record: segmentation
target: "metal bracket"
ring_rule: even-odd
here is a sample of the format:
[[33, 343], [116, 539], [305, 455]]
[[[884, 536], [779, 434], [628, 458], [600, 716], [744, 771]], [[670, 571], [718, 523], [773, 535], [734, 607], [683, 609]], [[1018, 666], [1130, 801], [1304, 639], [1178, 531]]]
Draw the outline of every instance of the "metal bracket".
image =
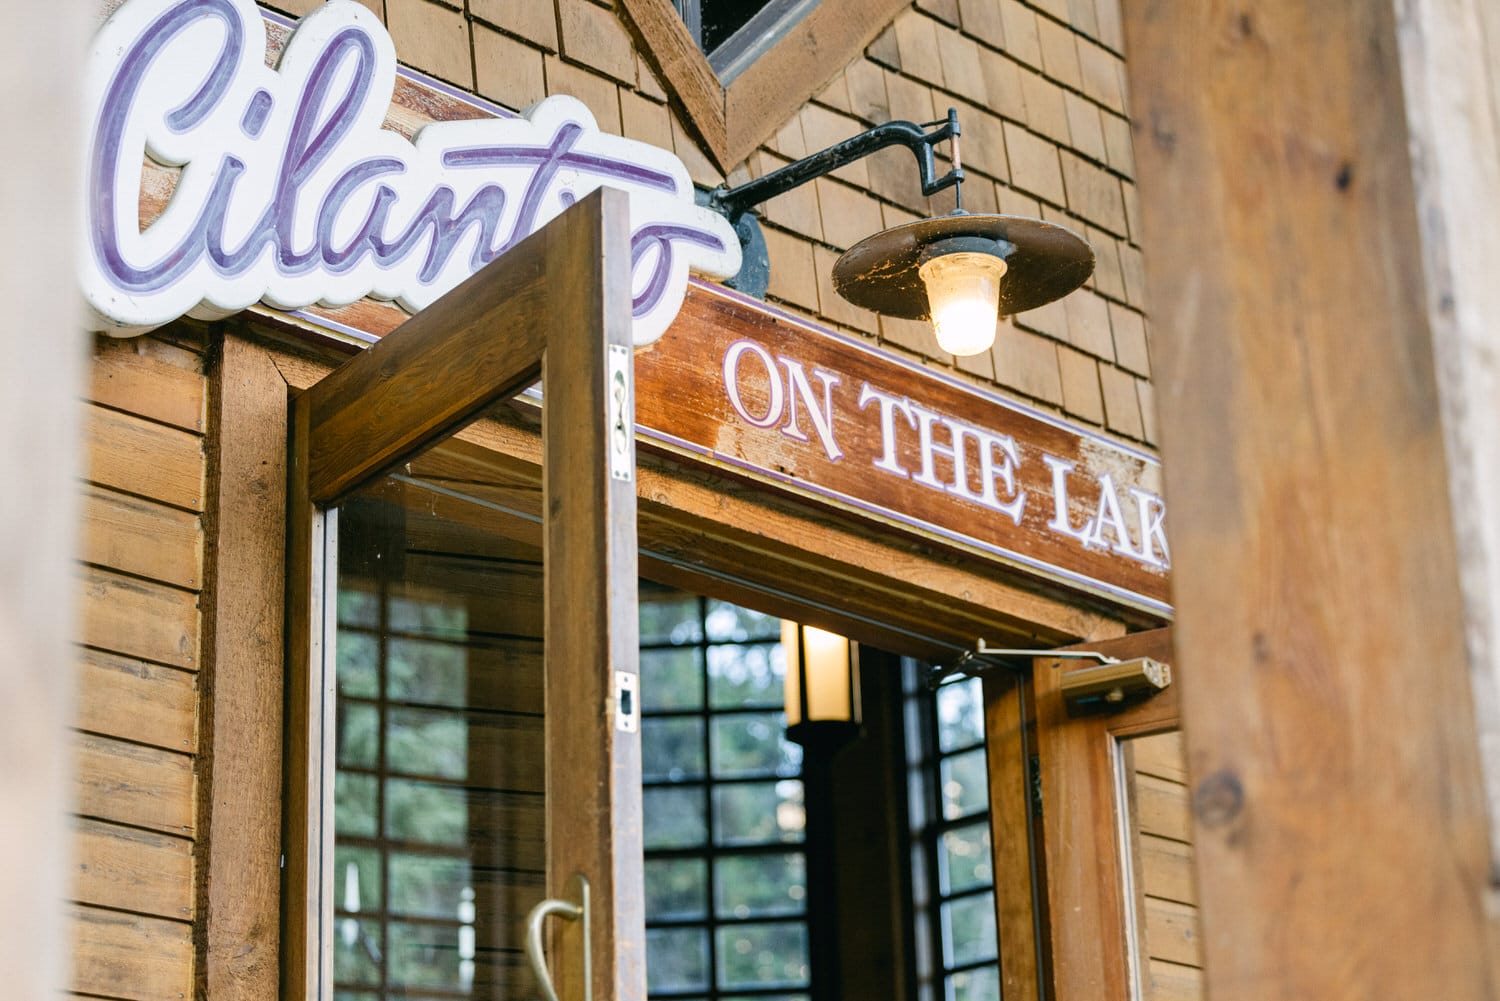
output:
[[989, 647], [983, 639], [978, 639], [974, 649], [964, 653], [952, 665], [931, 665], [925, 679], [929, 688], [936, 688], [953, 679], [979, 676], [998, 667], [1017, 672], [1026, 670], [1034, 658], [1073, 659], [1093, 660], [1106, 665], [1119, 663], [1118, 659], [1105, 654], [1089, 651], [1001, 648]]
[[543, 927], [546, 917], [557, 916], [570, 921], [582, 920], [584, 971], [583, 969], [584, 1001], [592, 1001], [592, 961], [589, 928], [590, 891], [588, 879], [580, 874], [574, 877], [573, 884], [577, 891], [579, 903], [556, 899], [544, 899], [532, 908], [526, 920], [526, 953], [544, 1001], [559, 1001], [547, 965], [543, 945]]
[[635, 460], [634, 447], [634, 409], [631, 348], [611, 343], [607, 348], [609, 434], [609, 463], [612, 479], [631, 483], [634, 479]]
[[1122, 705], [1129, 697], [1151, 695], [1171, 685], [1171, 670], [1168, 664], [1150, 658], [1142, 657], [1062, 673], [1060, 687], [1065, 703], [1071, 708], [1089, 704]]
[[639, 728], [639, 701], [638, 692], [639, 676], [631, 672], [615, 671], [615, 708], [616, 728], [622, 732], [635, 733]]
[[[923, 196], [930, 196], [949, 187], [954, 187], [957, 207], [962, 208], [961, 186], [964, 176], [959, 148], [960, 127], [955, 109], [950, 108], [945, 119], [923, 125], [908, 121], [890, 121], [733, 188], [726, 185], [696, 193], [697, 203], [722, 215], [734, 227], [741, 244], [743, 262], [739, 273], [726, 284], [757, 299], [765, 297], [769, 280], [769, 255], [759, 223], [750, 208], [885, 148], [898, 145], [907, 147], [916, 158]], [[952, 167], [939, 177], [934, 147], [945, 140], [950, 143]]]

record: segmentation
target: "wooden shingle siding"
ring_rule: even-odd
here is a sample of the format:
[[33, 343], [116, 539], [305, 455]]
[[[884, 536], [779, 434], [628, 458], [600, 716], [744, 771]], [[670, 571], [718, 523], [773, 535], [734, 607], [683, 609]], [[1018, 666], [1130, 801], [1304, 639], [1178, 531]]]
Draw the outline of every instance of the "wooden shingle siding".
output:
[[[828, 39], [807, 47], [815, 68], [779, 53], [774, 68], [786, 87], [805, 88], [812, 96], [789, 116], [768, 110], [776, 102], [733, 102], [732, 113], [779, 116], [748, 129], [769, 137], [737, 164], [717, 167], [681, 108], [724, 97], [716, 82], [678, 73], [679, 86], [703, 92], [668, 96], [652, 67], [686, 59], [670, 27], [633, 6], [577, 0], [470, 0], [370, 0], [391, 31], [399, 61], [517, 111], [550, 94], [571, 94], [587, 104], [603, 129], [674, 150], [697, 185], [738, 184], [890, 119], [931, 120], [956, 106], [963, 126], [964, 207], [1039, 217], [1074, 228], [1093, 244], [1099, 264], [1078, 308], [1037, 310], [1005, 320], [991, 352], [964, 360], [940, 353], [928, 324], [880, 317], [845, 305], [827, 280], [828, 263], [855, 241], [886, 226], [953, 208], [952, 193], [923, 198], [909, 152], [890, 149], [760, 207], [772, 261], [769, 300], [975, 382], [998, 386], [1051, 411], [1149, 445], [1155, 442], [1132, 136], [1123, 86], [1124, 53], [1118, 0], [915, 0], [889, 21], [885, 31], [845, 66], [828, 66]], [[316, 5], [308, 0], [280, 0], [271, 6], [299, 16]], [[676, 19], [668, 5], [646, 5], [666, 19]], [[641, 48], [655, 38], [658, 51]]]
[[178, 1001], [194, 995], [196, 800], [202, 629], [200, 601], [204, 575], [205, 383], [201, 338], [191, 326], [130, 340], [97, 339], [83, 420], [86, 438], [78, 576], [81, 595], [75, 718], [74, 937], [71, 989], [88, 995], [136, 1001]]
[[1193, 849], [1190, 837], [1187, 777], [1181, 734], [1174, 732], [1130, 740], [1130, 782], [1136, 828], [1133, 833], [1140, 924], [1144, 934], [1145, 1001], [1202, 1001], [1203, 993], [1197, 893], [1192, 872]]

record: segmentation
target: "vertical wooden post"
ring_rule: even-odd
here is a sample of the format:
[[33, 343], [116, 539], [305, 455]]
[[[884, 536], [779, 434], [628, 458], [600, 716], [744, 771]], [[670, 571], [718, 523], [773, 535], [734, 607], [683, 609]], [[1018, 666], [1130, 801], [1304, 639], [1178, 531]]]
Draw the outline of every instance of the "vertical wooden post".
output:
[[210, 507], [211, 579], [206, 614], [210, 623], [204, 744], [208, 753], [200, 806], [200, 832], [207, 851], [199, 867], [204, 929], [199, 941], [202, 990], [215, 1001], [247, 1001], [275, 996], [278, 989], [281, 855], [284, 564], [286, 560], [286, 459], [288, 435], [287, 385], [267, 352], [235, 336], [224, 336], [211, 386], [212, 503]]
[[0, 461], [10, 481], [0, 497], [0, 702], [7, 707], [7, 724], [0, 728], [0, 858], [0, 982], [7, 997], [38, 998], [55, 995], [65, 987], [69, 953], [64, 904], [70, 889], [68, 849], [72, 757], [66, 729], [72, 719], [75, 543], [81, 461], [76, 399], [81, 394], [86, 342], [81, 332], [74, 262], [82, 197], [79, 170], [79, 83], [89, 10], [86, 5], [24, 5], [9, 12], [0, 47], [0, 80], [15, 103], [10, 133], [18, 139], [0, 178], [0, 215], [6, 223], [0, 248], [0, 298], [7, 316], [0, 338], [6, 361], [0, 368]]
[[1031, 803], [1032, 784], [1030, 759], [1034, 749], [1028, 731], [1035, 713], [1026, 704], [1034, 698], [1023, 678], [991, 671], [983, 680], [986, 750], [989, 784], [997, 933], [1001, 957], [1001, 996], [1005, 998], [1040, 998], [1043, 965], [1040, 961], [1038, 930], [1042, 925], [1045, 887], [1033, 885], [1045, 870], [1032, 864], [1033, 850], [1040, 859], [1041, 845], [1032, 846], [1038, 831]]
[[[1197, 0], [1127, 1], [1127, 42], [1153, 321], [1166, 488], [1172, 511], [1177, 658], [1191, 775], [1209, 995], [1217, 1000], [1326, 997], [1474, 1001], [1499, 997], [1495, 900], [1465, 637], [1465, 607], [1434, 351], [1434, 314], [1480, 306], [1445, 297], [1425, 267], [1433, 228], [1493, 227], [1495, 187], [1479, 184], [1490, 208], [1464, 204], [1438, 220], [1417, 196], [1430, 165], [1412, 157], [1412, 132], [1402, 81], [1402, 28], [1392, 0], [1234, 5]], [[1401, 5], [1440, 21], [1483, 5], [1436, 1]], [[1494, 496], [1461, 496], [1482, 518], [1494, 522]]]
[[[628, 202], [625, 194], [603, 188], [552, 224], [559, 238], [548, 241], [545, 273], [552, 290], [543, 371], [543, 438], [547, 772], [548, 796], [588, 796], [577, 808], [548, 803], [548, 896], [570, 898], [569, 882], [575, 873], [592, 873], [593, 997], [599, 1001], [645, 1001], [644, 904], [639, 732], [622, 730], [614, 691], [617, 671], [638, 678], [636, 497], [632, 393]], [[611, 380], [607, 354], [614, 347], [623, 347], [626, 385], [624, 422], [629, 479], [612, 476]], [[561, 999], [576, 1001], [584, 998], [579, 928], [562, 927], [552, 965]], [[559, 814], [574, 819], [568, 830], [553, 826]], [[635, 939], [635, 949], [616, 946]]]

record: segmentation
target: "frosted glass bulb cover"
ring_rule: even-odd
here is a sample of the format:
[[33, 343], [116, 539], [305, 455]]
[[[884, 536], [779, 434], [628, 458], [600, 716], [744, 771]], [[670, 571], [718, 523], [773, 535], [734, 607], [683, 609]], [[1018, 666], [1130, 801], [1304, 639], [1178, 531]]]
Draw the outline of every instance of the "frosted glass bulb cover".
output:
[[1006, 260], [991, 254], [976, 252], [957, 252], [936, 257], [923, 263], [918, 270], [927, 292], [929, 309], [939, 346], [947, 353], [960, 356], [974, 355], [987, 351], [994, 342], [998, 322], [1000, 283], [1007, 270]]
[[[801, 683], [798, 670], [799, 656], [804, 657], [808, 684], [807, 701], [807, 721], [837, 720], [842, 721], [857, 720], [850, 665], [850, 641], [845, 637], [810, 626], [800, 626], [789, 620], [782, 620], [782, 640], [786, 658], [785, 691], [785, 705], [788, 725], [793, 726], [803, 722]], [[800, 642], [805, 640], [807, 649], [799, 653]]]

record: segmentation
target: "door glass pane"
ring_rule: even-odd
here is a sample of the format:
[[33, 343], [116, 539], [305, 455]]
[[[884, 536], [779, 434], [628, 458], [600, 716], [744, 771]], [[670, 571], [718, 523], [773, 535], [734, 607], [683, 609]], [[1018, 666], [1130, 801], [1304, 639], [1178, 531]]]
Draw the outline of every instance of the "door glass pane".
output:
[[699, 927], [683, 928], [650, 928], [647, 932], [648, 991], [652, 993], [699, 990], [707, 989], [709, 982], [708, 934], [706, 929]]
[[[338, 510], [339, 574], [336, 650], [334, 946], [335, 995], [357, 1001], [433, 998], [498, 1001], [533, 997], [534, 987], [523, 957], [525, 914], [544, 895], [544, 757], [542, 651], [543, 579], [541, 556], [525, 523], [432, 490], [433, 480], [403, 473], [358, 494]], [[444, 462], [445, 445], [418, 460], [430, 469]]]

